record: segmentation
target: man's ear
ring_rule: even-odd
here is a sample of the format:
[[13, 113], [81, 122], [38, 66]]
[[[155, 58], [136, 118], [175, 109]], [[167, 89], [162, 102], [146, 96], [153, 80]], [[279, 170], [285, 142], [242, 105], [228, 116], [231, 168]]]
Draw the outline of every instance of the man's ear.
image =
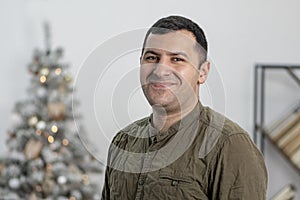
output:
[[210, 68], [210, 63], [209, 61], [205, 61], [205, 62], [201, 64], [199, 72], [198, 82], [199, 84], [203, 84], [206, 80], [207, 79]]

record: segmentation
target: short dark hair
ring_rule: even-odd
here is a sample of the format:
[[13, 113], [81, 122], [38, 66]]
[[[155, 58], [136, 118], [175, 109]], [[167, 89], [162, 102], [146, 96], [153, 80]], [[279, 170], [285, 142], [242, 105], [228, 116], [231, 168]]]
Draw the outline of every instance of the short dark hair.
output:
[[171, 32], [182, 30], [186, 30], [190, 32], [195, 36], [196, 40], [200, 47], [200, 51], [202, 55], [201, 58], [200, 64], [207, 60], [207, 54], [208, 46], [204, 31], [199, 27], [200, 26], [191, 20], [181, 16], [167, 16], [169, 17], [162, 18], [155, 22], [147, 32], [144, 39], [142, 53], [142, 55], [146, 44], [146, 42], [150, 33], [155, 34], [165, 34]]

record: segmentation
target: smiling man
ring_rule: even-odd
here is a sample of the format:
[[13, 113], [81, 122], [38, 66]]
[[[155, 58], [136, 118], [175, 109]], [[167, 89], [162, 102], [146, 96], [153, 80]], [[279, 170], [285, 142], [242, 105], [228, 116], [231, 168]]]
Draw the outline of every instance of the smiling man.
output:
[[197, 24], [186, 18], [178, 16], [170, 16], [159, 20], [148, 30], [144, 42], [141, 57], [140, 81], [144, 94], [152, 108], [153, 113], [149, 117], [136, 121], [118, 133], [114, 138], [108, 153], [108, 162], [105, 177], [105, 183], [101, 199], [120, 199], [124, 200], [145, 199], [199, 199], [204, 200], [211, 199], [216, 200], [231, 199], [262, 200], [266, 198], [267, 178], [267, 173], [262, 156], [246, 132], [239, 126], [222, 115], [207, 107], [202, 106], [199, 99], [199, 86], [206, 81], [210, 68], [210, 64], [207, 60], [207, 42], [203, 31]]

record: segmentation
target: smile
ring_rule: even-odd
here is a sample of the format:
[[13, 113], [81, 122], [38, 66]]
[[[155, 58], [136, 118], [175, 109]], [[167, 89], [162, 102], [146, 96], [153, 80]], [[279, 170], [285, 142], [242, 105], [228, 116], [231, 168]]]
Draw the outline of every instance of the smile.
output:
[[167, 89], [174, 85], [176, 85], [176, 83], [170, 82], [150, 82], [150, 84], [149, 84], [152, 88], [157, 89]]

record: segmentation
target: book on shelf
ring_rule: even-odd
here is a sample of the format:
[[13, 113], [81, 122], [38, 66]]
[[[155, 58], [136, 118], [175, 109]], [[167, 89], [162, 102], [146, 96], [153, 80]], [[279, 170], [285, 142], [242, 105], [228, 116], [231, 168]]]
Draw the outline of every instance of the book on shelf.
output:
[[300, 133], [300, 118], [298, 119], [297, 117], [297, 120], [294, 120], [293, 126], [291, 126], [277, 142], [278, 146], [283, 149], [289, 145], [289, 143], [296, 139], [297, 137]]
[[[300, 146], [300, 122], [297, 124], [299, 124], [298, 129], [295, 129], [296, 131], [295, 137], [289, 141], [286, 145], [286, 146], [283, 147], [283, 151], [285, 152], [288, 157], [292, 157], [291, 156]], [[289, 134], [288, 132], [287, 134]]]
[[270, 133], [270, 137], [274, 140], [273, 141], [277, 142], [284, 137], [287, 131], [288, 131], [296, 124], [300, 121], [300, 112], [294, 112], [284, 116], [283, 118], [276, 122], [271, 127], [266, 129], [267, 132]]
[[293, 200], [295, 198], [296, 190], [294, 186], [292, 185], [288, 185], [283, 188], [276, 194], [270, 199], [273, 200]]
[[290, 158], [293, 163], [300, 169], [300, 147], [299, 147], [291, 154]]

